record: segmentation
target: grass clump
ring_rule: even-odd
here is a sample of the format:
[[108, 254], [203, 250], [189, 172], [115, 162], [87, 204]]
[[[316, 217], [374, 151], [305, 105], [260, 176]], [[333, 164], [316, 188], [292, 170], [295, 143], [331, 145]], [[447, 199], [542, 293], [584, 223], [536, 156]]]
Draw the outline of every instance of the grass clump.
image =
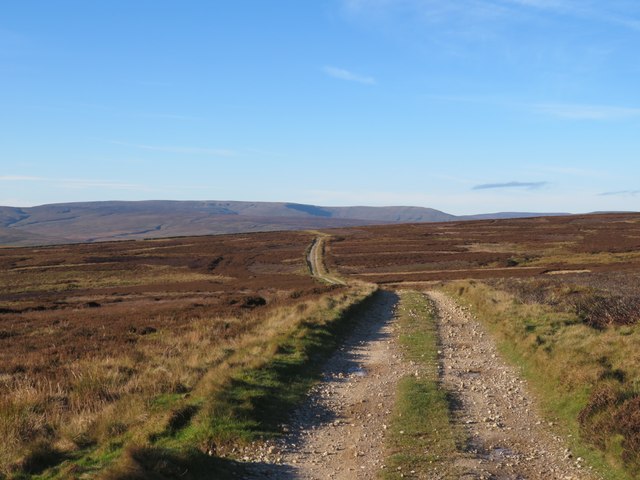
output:
[[438, 341], [434, 307], [430, 301], [423, 293], [400, 291], [400, 301], [397, 313], [401, 333], [399, 339], [406, 361], [414, 362], [415, 372], [399, 380], [396, 404], [387, 441], [388, 457], [386, 461], [386, 469], [379, 475], [384, 479], [393, 479], [408, 475], [420, 477], [450, 475], [450, 478], [457, 478], [451, 470], [451, 461], [456, 453], [457, 434], [454, 430], [450, 416], [448, 396], [439, 383], [438, 370]]

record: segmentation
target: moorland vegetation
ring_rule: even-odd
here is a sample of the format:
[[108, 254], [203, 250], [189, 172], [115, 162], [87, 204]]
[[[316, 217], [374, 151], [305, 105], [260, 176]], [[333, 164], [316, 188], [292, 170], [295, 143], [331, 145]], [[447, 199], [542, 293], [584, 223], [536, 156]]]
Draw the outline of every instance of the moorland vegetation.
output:
[[[633, 214], [602, 215], [348, 228], [325, 231], [324, 262], [331, 275], [343, 277], [347, 285], [331, 285], [311, 277], [306, 260], [315, 232], [266, 233], [25, 248], [0, 248], [0, 439], [0, 478], [172, 478], [200, 478], [198, 471], [239, 472], [243, 466], [233, 461], [243, 445], [281, 434], [288, 410], [303, 398], [321, 364], [348, 329], [353, 310], [364, 305], [377, 287], [422, 289], [439, 287], [470, 309], [495, 335], [505, 355], [522, 369], [555, 429], [571, 438], [572, 449], [610, 479], [635, 479], [640, 468], [640, 368], [637, 351], [640, 332], [640, 216]], [[426, 374], [423, 384], [407, 380], [398, 395], [413, 415], [416, 405], [447, 409], [436, 378]], [[428, 329], [402, 340], [409, 357], [421, 349], [432, 364], [437, 333]], [[429, 308], [412, 295], [404, 294], [399, 321], [407, 333], [417, 328], [411, 312]], [[416, 462], [404, 437], [396, 437], [396, 449], [408, 452], [393, 461]], [[427, 431], [430, 426], [412, 422], [411, 427]]]

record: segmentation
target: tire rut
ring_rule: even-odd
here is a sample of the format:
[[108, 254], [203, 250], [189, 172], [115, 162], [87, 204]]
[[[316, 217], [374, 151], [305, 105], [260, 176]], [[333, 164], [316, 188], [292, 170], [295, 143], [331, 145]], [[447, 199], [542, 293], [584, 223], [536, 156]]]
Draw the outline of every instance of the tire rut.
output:
[[524, 381], [520, 378], [515, 369], [505, 363], [498, 355], [494, 342], [469, 312], [442, 293], [433, 291], [428, 293], [435, 305], [438, 313], [438, 325], [441, 343], [440, 358], [440, 376], [444, 387], [454, 398], [453, 418], [459, 429], [465, 432], [468, 442], [456, 459], [454, 468], [461, 479], [532, 480], [574, 479], [579, 480], [598, 478], [584, 466], [581, 458], [574, 458], [562, 438], [553, 432], [553, 424], [547, 424], [540, 416]]
[[393, 292], [382, 291], [360, 321], [355, 330], [326, 364], [321, 382], [312, 389], [306, 402], [292, 414], [292, 421], [284, 428], [288, 433], [281, 439], [263, 446], [261, 452], [246, 460], [254, 463], [249, 467], [249, 479], [372, 479], [383, 466], [385, 430], [394, 405], [397, 382], [406, 372], [395, 342], [394, 312], [399, 298]]

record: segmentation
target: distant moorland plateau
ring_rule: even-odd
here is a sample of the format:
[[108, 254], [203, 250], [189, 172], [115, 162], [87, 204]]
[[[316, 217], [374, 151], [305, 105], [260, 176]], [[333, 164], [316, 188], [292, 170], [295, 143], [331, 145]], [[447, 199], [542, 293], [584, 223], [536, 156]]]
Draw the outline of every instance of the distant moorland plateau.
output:
[[199, 235], [327, 228], [399, 223], [444, 222], [467, 220], [518, 218], [555, 215], [560, 214], [509, 212], [463, 216], [457, 216], [429, 208], [404, 206], [378, 207], [355, 206], [347, 207], [326, 207], [293, 203], [269, 202], [215, 201], [106, 201], [54, 204], [24, 208], [0, 206], [0, 245], [38, 245]]

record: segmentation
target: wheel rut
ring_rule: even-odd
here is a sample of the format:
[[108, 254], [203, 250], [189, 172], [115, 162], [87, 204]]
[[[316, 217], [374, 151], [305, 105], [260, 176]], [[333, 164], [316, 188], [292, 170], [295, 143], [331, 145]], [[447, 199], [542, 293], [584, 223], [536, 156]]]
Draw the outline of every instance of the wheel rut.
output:
[[[409, 362], [403, 361], [397, 341], [398, 334], [395, 311], [399, 298], [394, 292], [384, 291], [379, 294], [352, 334], [326, 364], [321, 381], [309, 393], [307, 401], [293, 413], [282, 438], [249, 448], [243, 454], [248, 469], [244, 479], [374, 479], [385, 466], [385, 434], [394, 407], [398, 380], [412, 372]], [[523, 379], [499, 357], [493, 340], [471, 314], [441, 292], [427, 292], [436, 309], [440, 343], [438, 371], [441, 385], [450, 395], [454, 428], [465, 439], [446, 463], [428, 472], [404, 473], [404, 478], [484, 480], [594, 480], [599, 478], [571, 454], [564, 441], [540, 415]]]
[[343, 281], [329, 273], [326, 268], [324, 262], [324, 252], [328, 235], [318, 235], [311, 243], [306, 259], [311, 275], [319, 280], [332, 285], [346, 285]]
[[438, 325], [441, 343], [440, 358], [440, 377], [444, 388], [451, 394], [454, 401], [453, 416], [458, 428], [464, 431], [468, 440], [455, 459], [455, 467], [461, 479], [530, 480], [545, 480], [566, 479], [585, 480], [599, 478], [583, 466], [582, 458], [574, 458], [561, 437], [554, 433], [553, 425], [543, 421], [524, 381], [513, 367], [509, 366], [499, 357], [493, 340], [467, 310], [463, 309], [441, 292], [428, 292], [438, 311]]
[[395, 330], [394, 311], [399, 297], [391, 291], [378, 292], [376, 299], [353, 333], [327, 363], [321, 381], [310, 393], [308, 399], [292, 416], [292, 421], [284, 428], [287, 432], [283, 439], [262, 446], [262, 453], [251, 459], [254, 463], [247, 478], [302, 479], [372, 479], [383, 466], [385, 432], [394, 404], [397, 382], [406, 372], [395, 342]]

